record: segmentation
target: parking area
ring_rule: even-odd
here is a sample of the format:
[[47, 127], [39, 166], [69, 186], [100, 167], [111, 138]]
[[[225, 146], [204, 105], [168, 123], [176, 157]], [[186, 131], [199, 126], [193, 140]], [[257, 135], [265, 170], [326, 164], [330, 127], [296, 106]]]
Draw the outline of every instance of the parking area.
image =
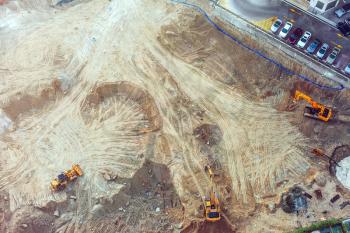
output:
[[[315, 59], [320, 61], [332, 68], [350, 77], [350, 75], [344, 72], [345, 68], [350, 62], [350, 38], [345, 37], [335, 28], [305, 13], [282, 2], [278, 3], [278, 7], [273, 7], [266, 11], [259, 11], [259, 15], [252, 13], [256, 10], [248, 10], [252, 7], [243, 6], [245, 1], [239, 1], [235, 0], [235, 4], [224, 4], [226, 1], [219, 1], [219, 4], [236, 14], [240, 15], [241, 17], [245, 18], [263, 29], [279, 38], [278, 34], [287, 21], [293, 24], [292, 28], [288, 33], [286, 37], [282, 39], [280, 39], [289, 44], [289, 38], [295, 29], [299, 27], [303, 31], [309, 31], [312, 35], [303, 49], [296, 47], [294, 48], [306, 53], [311, 59]], [[329, 65], [325, 62], [328, 56], [335, 47], [339, 48], [341, 51], [332, 65]], [[323, 43], [327, 43], [329, 47], [324, 55], [322, 60], [316, 57], [317, 52]], [[321, 42], [312, 54], [305, 52], [305, 50], [316, 38]], [[270, 30], [272, 25], [277, 18], [282, 21], [281, 27], [274, 33]]]
[[[290, 16], [285, 16], [280, 19], [282, 22], [281, 26], [278, 28], [276, 32], [272, 32], [269, 28], [269, 32], [273, 34], [277, 37], [286, 42], [292, 45], [297, 49], [303, 52], [312, 58], [322, 62], [327, 65], [344, 73], [345, 68], [350, 62], [350, 52], [349, 39], [339, 34], [334, 32], [334, 30], [326, 25], [320, 25], [324, 27], [318, 27], [311, 22], [306, 20], [302, 20], [303, 15], [295, 18]], [[327, 58], [333, 50], [335, 48], [340, 48], [340, 53], [332, 64], [325, 63]], [[305, 31], [311, 32], [311, 37], [302, 48], [298, 46], [297, 47], [299, 40]], [[282, 30], [285, 26], [287, 22], [292, 24], [291, 28], [282, 39], [280, 35]], [[321, 50], [322, 44], [328, 47], [323, 55], [317, 52]], [[273, 23], [271, 21], [271, 26]], [[348, 73], [347, 76], [350, 76]]]

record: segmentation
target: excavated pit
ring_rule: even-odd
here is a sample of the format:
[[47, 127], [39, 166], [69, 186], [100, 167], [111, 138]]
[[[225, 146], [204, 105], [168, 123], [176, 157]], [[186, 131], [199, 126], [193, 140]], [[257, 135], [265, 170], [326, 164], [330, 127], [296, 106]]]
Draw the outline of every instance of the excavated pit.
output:
[[[331, 148], [338, 144], [346, 144], [348, 123], [335, 120], [327, 124], [302, 117], [304, 103], [292, 104], [292, 97], [296, 89], [306, 92], [322, 103], [332, 106], [343, 113], [350, 98], [347, 92], [322, 91], [292, 76], [287, 76], [278, 68], [236, 44], [215, 29], [199, 14], [180, 5], [148, 0], [140, 2], [127, 0], [113, 1], [100, 1], [94, 0], [68, 7], [41, 10], [41, 14], [32, 15], [46, 20], [35, 23], [36, 18], [24, 25], [19, 24], [6, 35], [0, 35], [0, 39], [7, 51], [3, 58], [6, 71], [0, 85], [1, 100], [11, 100], [4, 104], [4, 113], [16, 123], [16, 128], [10, 130], [0, 137], [1, 160], [0, 167], [0, 186], [8, 201], [1, 201], [0, 217], [5, 216], [4, 232], [20, 232], [25, 223], [28, 230], [67, 232], [228, 232], [285, 232], [297, 227], [298, 223], [279, 208], [281, 194], [297, 183], [302, 184], [310, 166], [323, 171], [325, 164], [309, 155], [309, 146]], [[295, 72], [310, 76], [315, 81], [331, 85], [316, 73], [267, 44], [262, 43], [215, 18], [216, 22], [230, 33], [250, 46], [280, 61]], [[210, 224], [203, 221], [202, 197], [208, 193], [210, 180], [204, 169], [209, 162], [215, 170], [215, 188], [220, 195], [224, 217], [219, 223]], [[70, 168], [73, 163], [79, 163], [85, 175], [69, 185], [64, 192], [50, 193], [48, 187], [50, 180], [63, 170]], [[41, 84], [50, 82], [62, 73], [69, 84], [60, 84], [62, 91], [55, 92], [56, 85], [41, 93], [29, 91], [16, 97], [15, 90], [26, 90], [34, 86], [26, 80]], [[56, 209], [60, 214], [49, 228], [35, 229], [27, 215], [10, 214], [31, 210], [32, 206], [41, 209], [46, 223], [51, 224]], [[21, 6], [36, 11], [35, 6], [26, 0]], [[315, 203], [307, 208], [315, 210]]]

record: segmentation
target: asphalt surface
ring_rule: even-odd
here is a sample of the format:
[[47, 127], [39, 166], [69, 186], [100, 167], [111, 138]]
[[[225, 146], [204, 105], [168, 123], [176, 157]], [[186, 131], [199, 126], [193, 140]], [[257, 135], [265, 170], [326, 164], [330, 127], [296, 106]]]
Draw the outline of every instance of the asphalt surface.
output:
[[335, 63], [335, 69], [342, 70], [350, 61], [350, 39], [342, 36], [338, 30], [331, 27], [327, 24], [314, 18], [309, 15], [290, 6], [279, 0], [258, 0], [260, 1], [252, 0], [219, 0], [218, 4], [226, 8], [236, 14], [254, 23], [274, 17], [277, 17], [283, 20], [283, 22], [290, 21], [294, 24], [294, 28], [299, 27], [312, 33], [311, 41], [317, 38], [324, 42], [328, 43], [330, 47], [325, 57], [329, 54], [334, 46], [339, 46], [342, 50], [338, 58]]

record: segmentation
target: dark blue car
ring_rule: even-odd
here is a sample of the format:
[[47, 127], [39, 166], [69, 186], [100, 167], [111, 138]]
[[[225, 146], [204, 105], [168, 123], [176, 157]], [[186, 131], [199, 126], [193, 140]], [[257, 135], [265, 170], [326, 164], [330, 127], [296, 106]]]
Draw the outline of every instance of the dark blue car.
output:
[[311, 54], [315, 52], [318, 46], [320, 45], [321, 41], [317, 39], [316, 39], [307, 47], [306, 51]]

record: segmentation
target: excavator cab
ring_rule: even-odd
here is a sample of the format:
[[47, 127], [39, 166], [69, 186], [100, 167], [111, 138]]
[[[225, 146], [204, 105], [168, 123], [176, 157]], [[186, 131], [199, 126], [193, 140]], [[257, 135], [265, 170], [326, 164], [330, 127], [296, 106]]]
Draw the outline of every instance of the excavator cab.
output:
[[295, 101], [297, 101], [301, 99], [303, 99], [309, 103], [310, 105], [311, 106], [306, 106], [304, 110], [304, 116], [311, 118], [320, 120], [326, 122], [330, 121], [329, 120], [332, 116], [332, 109], [316, 102], [312, 100], [312, 98], [301, 92], [297, 90], [294, 97]]
[[219, 221], [221, 217], [220, 214], [220, 209], [219, 200], [215, 192], [211, 191], [210, 196], [205, 198], [205, 216], [206, 220], [210, 222], [214, 222]]
[[76, 165], [73, 165], [71, 170], [65, 171], [57, 176], [57, 178], [56, 178], [51, 181], [51, 190], [54, 191], [61, 191], [65, 189], [68, 183], [69, 182], [75, 180], [78, 176], [82, 176], [83, 174], [83, 173], [79, 165], [75, 164]]
[[213, 180], [214, 174], [210, 166], [208, 164], [206, 167], [205, 165], [205, 170], [208, 174], [210, 178], [211, 184], [211, 190], [209, 196], [206, 196], [204, 199], [204, 215], [207, 221], [210, 222], [214, 222], [219, 221], [221, 217], [220, 212], [220, 205], [219, 200], [217, 195], [214, 191], [213, 184]]

